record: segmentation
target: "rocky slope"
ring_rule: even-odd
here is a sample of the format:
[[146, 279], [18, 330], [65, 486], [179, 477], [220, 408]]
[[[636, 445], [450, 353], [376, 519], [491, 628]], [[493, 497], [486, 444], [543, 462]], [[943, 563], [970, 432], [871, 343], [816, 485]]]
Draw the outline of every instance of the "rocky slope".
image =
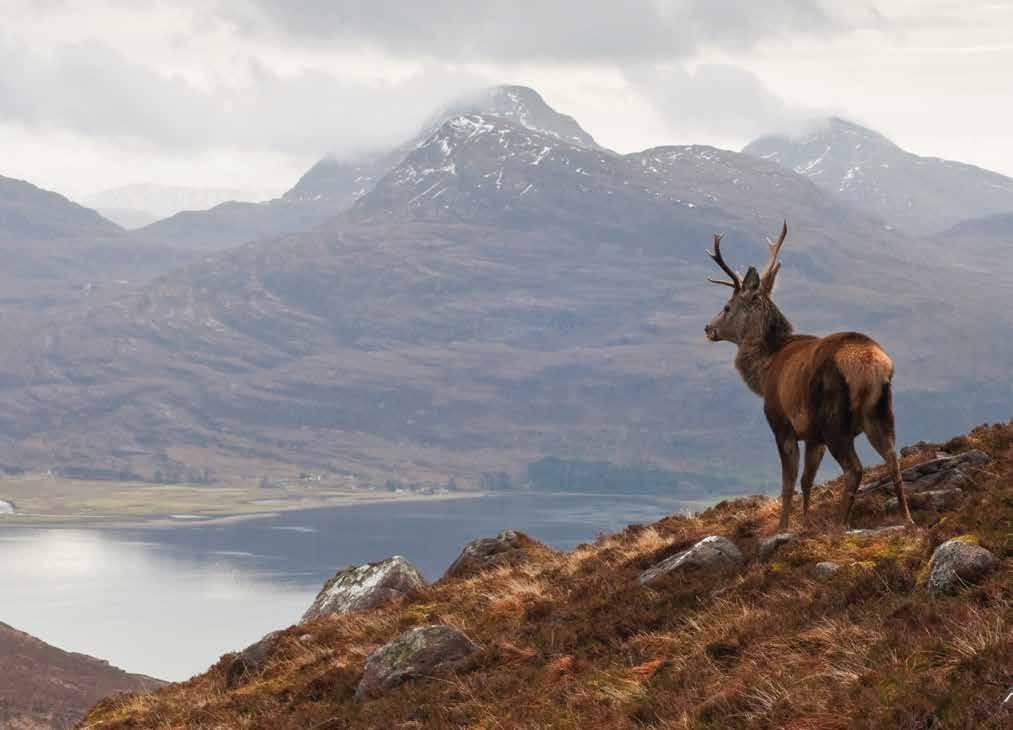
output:
[[[811, 526], [774, 535], [779, 503], [759, 496], [723, 502], [696, 516], [670, 516], [652, 525], [634, 525], [567, 553], [555, 552], [514, 532], [469, 544], [448, 574], [430, 586], [413, 581], [389, 596], [379, 594], [403, 558], [340, 571], [320, 595], [335, 600], [331, 612], [308, 614], [300, 624], [272, 634], [240, 653], [227, 655], [203, 675], [149, 695], [104, 700], [85, 720], [93, 728], [243, 727], [248, 728], [494, 727], [877, 728], [1004, 728], [1013, 720], [1010, 619], [1013, 606], [1010, 533], [1013, 522], [1013, 426], [1012, 422], [977, 428], [967, 437], [906, 449], [902, 465], [916, 476], [909, 488], [918, 494], [926, 477], [960, 484], [959, 501], [915, 507], [916, 529], [897, 526], [886, 495], [875, 487], [884, 467], [870, 469], [867, 493], [858, 499], [857, 528], [845, 532], [835, 523], [840, 480], [815, 488]], [[365, 610], [348, 609], [352, 597], [376, 596]]]
[[83, 717], [89, 707], [102, 698], [115, 693], [155, 689], [165, 683], [145, 676], [128, 674], [100, 660], [80, 654], [62, 651], [0, 622], [0, 727], [13, 730], [60, 729], [74, 727]]
[[852, 122], [835, 117], [819, 123], [814, 130], [797, 136], [772, 135], [755, 140], [743, 149], [746, 154], [775, 161], [809, 178], [824, 190], [909, 233], [920, 235], [941, 232], [962, 220], [1000, 213], [1013, 213], [1013, 179], [972, 165], [907, 152], [882, 135]]

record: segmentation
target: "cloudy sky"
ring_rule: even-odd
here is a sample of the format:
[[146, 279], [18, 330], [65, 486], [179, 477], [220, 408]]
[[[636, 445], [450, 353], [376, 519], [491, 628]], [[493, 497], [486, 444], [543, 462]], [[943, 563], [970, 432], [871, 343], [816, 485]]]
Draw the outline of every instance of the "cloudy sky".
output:
[[659, 144], [702, 142], [736, 149], [761, 132], [795, 128], [817, 115], [841, 114], [877, 129], [911, 151], [973, 162], [1013, 176], [1013, 100], [1008, 73], [1013, 66], [1013, 2], [962, 0], [870, 0], [866, 4], [815, 0], [623, 0], [488, 0], [478, 3], [459, 0], [119, 0], [0, 0], [0, 174], [22, 178], [75, 197], [133, 182], [284, 191], [323, 153], [343, 155], [401, 140], [446, 99], [478, 87], [502, 82], [532, 85], [557, 109], [574, 115], [602, 144], [624, 152]]

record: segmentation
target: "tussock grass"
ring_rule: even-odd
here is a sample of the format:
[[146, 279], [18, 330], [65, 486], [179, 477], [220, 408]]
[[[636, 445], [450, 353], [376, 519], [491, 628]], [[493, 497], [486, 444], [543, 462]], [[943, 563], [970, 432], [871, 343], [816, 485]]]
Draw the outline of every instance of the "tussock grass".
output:
[[[814, 489], [812, 526], [765, 564], [754, 559], [759, 540], [777, 530], [778, 502], [758, 496], [723, 502], [695, 516], [674, 515], [649, 526], [635, 525], [567, 553], [538, 549], [525, 562], [435, 584], [410, 599], [368, 612], [328, 618], [287, 630], [263, 672], [231, 691], [224, 686], [228, 656], [201, 676], [147, 695], [107, 699], [92, 710], [85, 728], [743, 728], [838, 730], [857, 728], [1001, 728], [1013, 720], [1000, 704], [1013, 684], [1011, 619], [1011, 534], [1013, 530], [1013, 425], [1000, 425], [973, 430], [961, 447], [985, 448], [996, 458], [977, 472], [959, 509], [950, 513], [916, 512], [919, 529], [872, 538], [849, 537], [835, 524], [838, 480]], [[482, 646], [471, 671], [452, 677], [413, 682], [365, 704], [352, 698], [367, 654], [410, 627], [435, 622], [457, 625]], [[917, 583], [936, 545], [957, 536], [970, 536], [1002, 559], [1001, 569], [955, 596], [931, 596]], [[725, 535], [738, 544], [749, 562], [742, 571], [685, 574], [646, 588], [636, 580], [642, 570], [709, 534]], [[860, 499], [859, 524], [874, 527], [897, 519], [882, 510], [885, 494]], [[817, 578], [814, 565], [831, 559], [845, 567], [833, 576]], [[905, 466], [934, 455], [928, 451], [905, 458]]]

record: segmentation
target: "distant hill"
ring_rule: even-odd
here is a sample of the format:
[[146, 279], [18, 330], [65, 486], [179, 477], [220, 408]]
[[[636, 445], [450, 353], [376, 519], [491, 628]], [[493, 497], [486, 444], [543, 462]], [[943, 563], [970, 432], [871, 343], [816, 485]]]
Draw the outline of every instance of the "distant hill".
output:
[[153, 183], [134, 183], [103, 191], [86, 197], [83, 202], [98, 210], [107, 210], [130, 218], [132, 223], [144, 216], [151, 218], [138, 225], [122, 224], [128, 228], [139, 227], [182, 211], [193, 211], [206, 210], [227, 201], [257, 201], [270, 199], [271, 195], [262, 190], [237, 188], [209, 188], [165, 185]]
[[747, 154], [777, 162], [809, 178], [824, 190], [909, 233], [919, 235], [939, 232], [963, 220], [999, 213], [1013, 213], [1013, 179], [972, 165], [931, 157], [923, 157], [907, 152], [879, 133], [844, 119], [833, 117], [816, 124], [810, 131], [796, 136], [780, 135], [765, 136], [750, 143], [742, 151]]
[[123, 232], [121, 227], [103, 217], [95, 211], [77, 204], [57, 193], [39, 188], [26, 181], [0, 176], [0, 241], [30, 240], [35, 241], [48, 241], [58, 239], [80, 239], [90, 237], [116, 237]]
[[0, 727], [24, 730], [73, 728], [83, 718], [87, 709], [106, 696], [121, 692], [135, 692], [153, 689], [165, 684], [159, 680], [141, 675], [129, 674], [102, 661], [82, 654], [66, 652], [0, 622]]

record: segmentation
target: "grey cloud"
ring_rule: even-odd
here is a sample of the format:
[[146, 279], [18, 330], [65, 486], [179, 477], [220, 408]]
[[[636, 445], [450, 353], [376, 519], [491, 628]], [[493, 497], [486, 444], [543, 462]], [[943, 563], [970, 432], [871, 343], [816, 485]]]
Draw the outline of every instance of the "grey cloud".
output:
[[249, 83], [201, 89], [181, 77], [164, 75], [97, 43], [64, 46], [44, 55], [21, 43], [6, 41], [0, 34], [0, 121], [42, 130], [61, 129], [96, 137], [140, 140], [164, 149], [191, 150], [219, 147], [254, 147], [272, 149], [285, 154], [344, 154], [397, 141], [410, 136], [439, 103], [478, 85], [478, 81], [464, 73], [433, 66], [403, 81], [370, 83], [347, 80], [316, 69], [284, 77], [251, 60]]
[[825, 34], [845, 30], [849, 24], [821, 0], [770, 0], [766, 2], [735, 0], [603, 0], [490, 0], [478, 3], [461, 0], [433, 0], [423, 3], [406, 3], [401, 0], [309, 0], [295, 4], [284, 0], [219, 0], [215, 12], [246, 34], [290, 36], [309, 41], [372, 46], [391, 53], [459, 61], [620, 63], [638, 60], [683, 58], [703, 48], [740, 50], [767, 39], [800, 34]]
[[692, 73], [681, 67], [660, 67], [649, 66], [627, 67], [624, 71], [626, 77], [655, 107], [673, 129], [687, 136], [701, 135], [707, 138], [730, 138], [744, 141], [772, 131], [788, 131], [799, 127], [818, 114], [816, 110], [793, 107], [768, 89], [756, 75], [741, 67], [722, 64], [699, 65]]

